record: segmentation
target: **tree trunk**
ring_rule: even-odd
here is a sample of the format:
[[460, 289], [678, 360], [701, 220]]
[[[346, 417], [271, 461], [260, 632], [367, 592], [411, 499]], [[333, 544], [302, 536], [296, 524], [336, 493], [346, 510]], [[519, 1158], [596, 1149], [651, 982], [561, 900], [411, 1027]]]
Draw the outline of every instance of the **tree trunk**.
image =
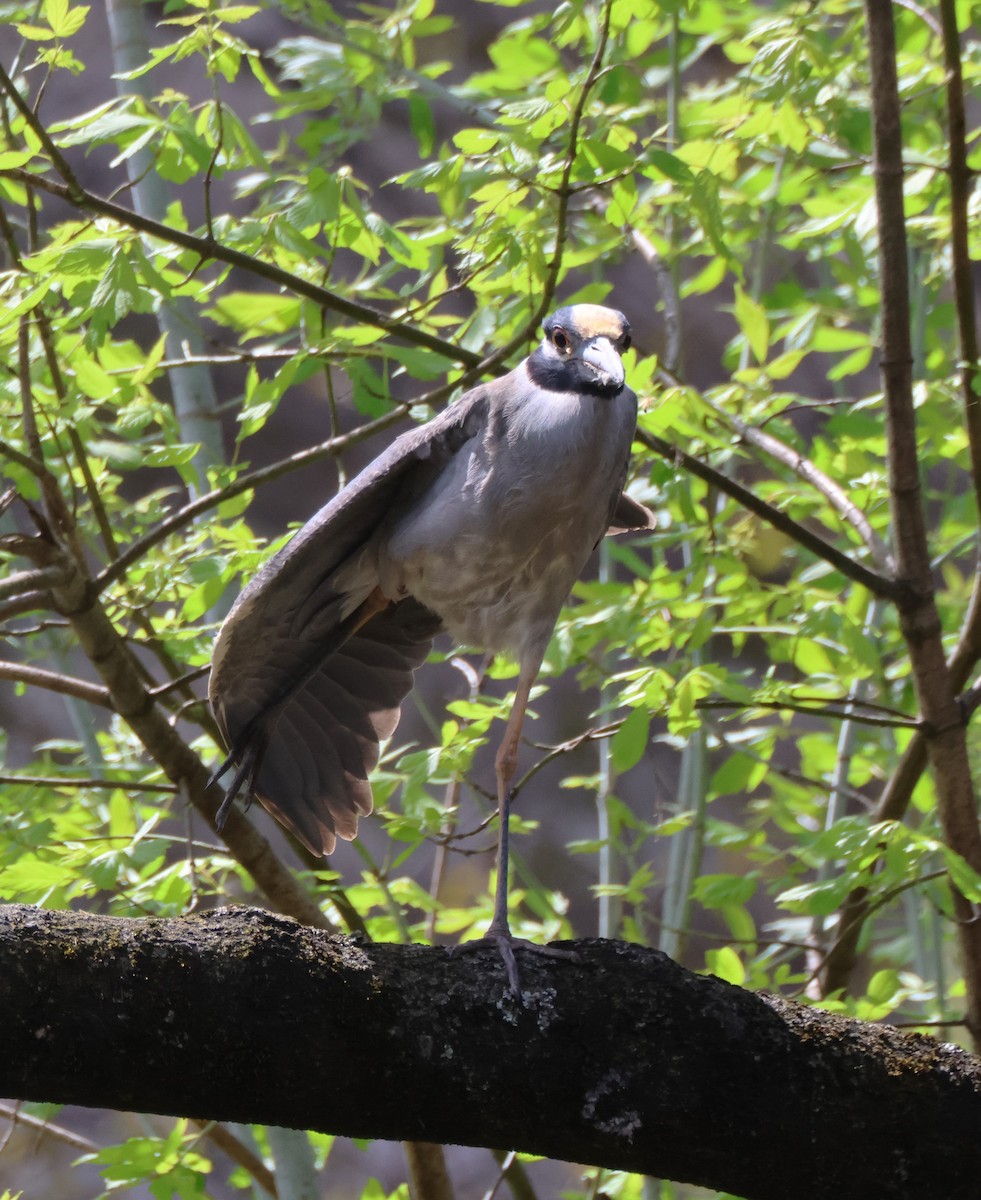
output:
[[506, 995], [503, 965], [493, 950], [451, 957], [442, 948], [362, 944], [253, 909], [227, 909], [189, 918], [133, 920], [11, 906], [0, 910], [0, 1095], [27, 1099], [317, 1129], [337, 1134], [520, 1150], [696, 1183], [757, 1200], [839, 1200], [923, 1196], [975, 1200], [981, 1171], [981, 1063], [957, 1047], [834, 1016], [692, 974], [655, 951], [613, 941], [577, 941], [576, 960], [517, 952], [524, 991], [521, 1003]]

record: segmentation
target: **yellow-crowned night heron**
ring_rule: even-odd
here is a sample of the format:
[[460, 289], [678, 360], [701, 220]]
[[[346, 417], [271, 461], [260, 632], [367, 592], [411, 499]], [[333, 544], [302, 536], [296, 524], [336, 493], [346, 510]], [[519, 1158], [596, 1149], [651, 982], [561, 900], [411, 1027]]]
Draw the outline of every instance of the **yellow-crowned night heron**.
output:
[[337, 837], [351, 839], [373, 803], [368, 777], [378, 759], [378, 743], [393, 734], [414, 675], [441, 629], [465, 646], [513, 655], [520, 667], [512, 710], [495, 760], [500, 821], [496, 902], [488, 937], [500, 946], [513, 990], [518, 988], [507, 910], [509, 802], [525, 708], [561, 607], [595, 546], [608, 530], [649, 528], [651, 513], [623, 493], [637, 410], [636, 397], [625, 385], [621, 355], [630, 344], [629, 324], [619, 311], [583, 304], [560, 309], [544, 322], [544, 339], [534, 352], [506, 376], [471, 390], [435, 419], [402, 435], [310, 520], [242, 592], [218, 634], [212, 667], [209, 696], [230, 753], [218, 774], [237, 767], [218, 815], [219, 828], [235, 795], [242, 789], [259, 800], [315, 854], [330, 853]]

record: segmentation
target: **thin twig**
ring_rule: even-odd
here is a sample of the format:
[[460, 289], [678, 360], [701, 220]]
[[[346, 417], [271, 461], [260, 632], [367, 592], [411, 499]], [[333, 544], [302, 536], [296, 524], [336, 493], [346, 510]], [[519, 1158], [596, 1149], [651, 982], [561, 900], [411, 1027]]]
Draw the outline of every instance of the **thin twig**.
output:
[[596, 48], [576, 100], [569, 123], [569, 134], [564, 164], [558, 190], [558, 209], [556, 215], [556, 238], [554, 252], [543, 287], [542, 295], [536, 314], [535, 327], [551, 308], [562, 267], [564, 247], [568, 237], [568, 224], [571, 177], [579, 147], [579, 133], [588, 100], [601, 71], [609, 37], [613, 0], [605, 0]]
[[54, 166], [65, 182], [69, 200], [74, 200], [82, 190], [70, 165], [50, 136], [34, 109], [25, 100], [1, 64], [0, 65], [0, 86], [23, 117], [41, 144]]
[[38, 460], [16, 448], [4, 440], [0, 440], [0, 454], [29, 472], [37, 478], [42, 478], [46, 472], [46, 467], [42, 460]]
[[67, 787], [95, 789], [122, 789], [126, 791], [161, 793], [175, 794], [179, 789], [174, 785], [167, 783], [155, 783], [125, 779], [116, 780], [78, 777], [69, 775], [59, 776], [45, 776], [14, 773], [0, 775], [0, 785], [27, 785], [60, 788]]
[[658, 436], [639, 428], [635, 439], [660, 456], [672, 462], [726, 494], [794, 541], [831, 565], [847, 577], [860, 584], [874, 595], [896, 602], [905, 597], [907, 589], [903, 582], [886, 577], [866, 567], [778, 509], [762, 500], [749, 490], [727, 476]]
[[94, 1153], [100, 1150], [100, 1146], [81, 1135], [47, 1119], [34, 1116], [18, 1108], [0, 1102], [0, 1117], [5, 1118], [14, 1126], [20, 1125], [42, 1133], [85, 1153]]
[[58, 693], [75, 697], [86, 702], [95, 704], [101, 707], [112, 708], [109, 692], [107, 688], [84, 680], [24, 664], [0, 660], [0, 678], [18, 683], [39, 687]]
[[252, 1149], [232, 1132], [227, 1125], [218, 1122], [192, 1119], [192, 1123], [197, 1126], [213, 1145], [222, 1151], [229, 1159], [246, 1172], [253, 1181], [275, 1200], [279, 1196], [275, 1176]]
[[[912, 879], [908, 879], [884, 892], [873, 900], [869, 901], [864, 912], [851, 920], [864, 923], [867, 918], [905, 892], [929, 882], [947, 877], [948, 871], [944, 868], [918, 876]], [[821, 974], [836, 948], [837, 943], [850, 934], [850, 928], [847, 924], [839, 930], [834, 944], [814, 968], [809, 977], [801, 986], [802, 991]]]
[[950, 246], [960, 357], [958, 371], [971, 457], [972, 477], [976, 501], [981, 510], [981, 399], [976, 384], [979, 357], [974, 294], [974, 275], [969, 246], [969, 209], [973, 188], [972, 172], [967, 163], [967, 134], [959, 33], [955, 0], [940, 0], [946, 79], [949, 160], [948, 175], [950, 190], [951, 223]]
[[79, 208], [106, 216], [125, 227], [191, 251], [203, 261], [213, 260], [241, 269], [309, 299], [326, 309], [380, 329], [397, 339], [429, 350], [447, 360], [472, 368], [485, 368], [497, 360], [497, 354], [483, 359], [477, 354], [405, 323], [401, 316], [388, 314], [325, 289], [272, 263], [218, 242], [151, 219], [75, 185], [74, 189], [20, 168], [0, 169], [0, 176], [17, 179], [21, 183], [56, 196]]
[[772, 711], [790, 711], [826, 717], [835, 720], [851, 720], [865, 725], [909, 729], [922, 729], [922, 724], [913, 718], [878, 716], [849, 711], [846, 701], [838, 702], [845, 706], [840, 709], [827, 705], [834, 702], [809, 703], [786, 700], [774, 701], [751, 700], [743, 702], [720, 699], [701, 698], [695, 701], [695, 709], [750, 711], [757, 709]]
[[721, 420], [727, 424], [745, 441], [792, 470], [820, 493], [832, 507], [857, 533], [866, 547], [877, 569], [885, 576], [892, 576], [896, 567], [885, 543], [874, 530], [865, 514], [851, 499], [842, 487], [823, 472], [807, 457], [778, 438], [755, 427], [703, 396], [703, 400]]

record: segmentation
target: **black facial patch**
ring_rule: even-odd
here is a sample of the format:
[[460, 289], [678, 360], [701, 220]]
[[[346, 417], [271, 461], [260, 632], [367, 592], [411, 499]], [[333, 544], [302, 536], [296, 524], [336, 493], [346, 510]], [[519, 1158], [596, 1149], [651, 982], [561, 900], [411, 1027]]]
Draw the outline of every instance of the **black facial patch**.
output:
[[623, 384], [605, 383], [580, 360], [574, 357], [559, 357], [556, 352], [540, 346], [528, 357], [527, 366], [530, 377], [535, 384], [547, 391], [575, 393], [605, 397], [616, 395], [621, 391]]

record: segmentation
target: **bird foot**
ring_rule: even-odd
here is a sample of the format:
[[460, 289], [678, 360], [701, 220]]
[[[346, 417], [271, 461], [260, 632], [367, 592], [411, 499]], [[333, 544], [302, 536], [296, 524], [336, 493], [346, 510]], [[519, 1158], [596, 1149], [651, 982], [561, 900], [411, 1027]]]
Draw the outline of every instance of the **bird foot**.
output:
[[[246, 785], [246, 810], [251, 802], [252, 793], [260, 759], [258, 752], [249, 749], [241, 756], [242, 760], [235, 773], [215, 816], [215, 828], [221, 833], [236, 797]], [[234, 749], [207, 781], [206, 788], [210, 787], [232, 768], [240, 756]]]
[[452, 957], [488, 946], [495, 946], [505, 965], [510, 991], [516, 998], [521, 996], [520, 980], [514, 950], [528, 951], [548, 957], [578, 961], [578, 954], [573, 950], [560, 948], [550, 945], [543, 945], [521, 938], [516, 938], [507, 927], [497, 928], [492, 925], [483, 937], [468, 941], [448, 948], [448, 953]]

